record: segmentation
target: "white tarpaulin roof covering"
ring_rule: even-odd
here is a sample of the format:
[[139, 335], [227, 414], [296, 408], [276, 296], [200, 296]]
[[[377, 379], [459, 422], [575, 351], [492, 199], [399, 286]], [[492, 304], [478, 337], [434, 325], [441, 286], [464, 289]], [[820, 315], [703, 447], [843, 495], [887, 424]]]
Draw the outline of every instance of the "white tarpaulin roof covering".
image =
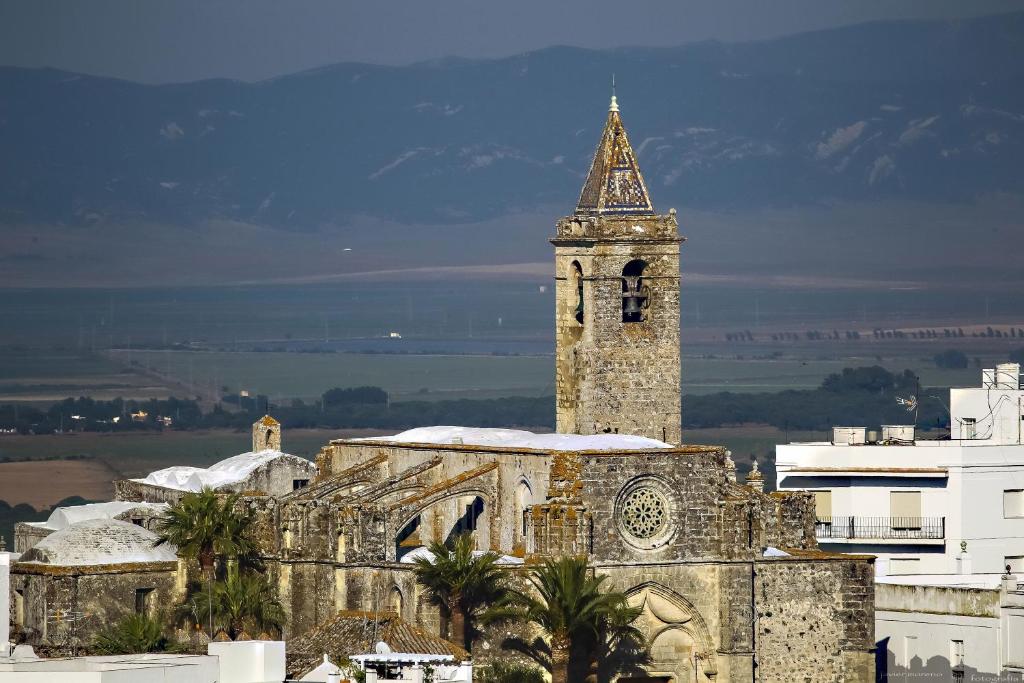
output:
[[186, 466], [174, 466], [150, 473], [146, 478], [133, 480], [138, 482], [185, 491], [199, 491], [205, 487], [215, 488], [244, 481], [255, 469], [287, 454], [277, 450], [268, 449], [262, 451], [245, 453], [225, 459], [207, 468], [201, 468]]
[[670, 444], [644, 437], [618, 434], [582, 435], [570, 434], [538, 434], [522, 430], [449, 426], [436, 426], [411, 429], [391, 436], [369, 437], [357, 441], [375, 441], [409, 443], [446, 444], [460, 443], [469, 445], [568, 451], [595, 450], [642, 450], [664, 448], [672, 448]]
[[114, 501], [110, 502], [86, 504], [75, 506], [60, 507], [54, 510], [45, 522], [30, 523], [32, 526], [59, 531], [67, 528], [73, 524], [92, 519], [112, 519], [129, 510], [142, 508], [150, 510], [156, 513], [160, 513], [168, 507], [168, 503], [131, 502], [125, 501]]
[[132, 523], [108, 519], [92, 519], [76, 523], [61, 531], [57, 531], [43, 539], [22, 556], [22, 562], [37, 562], [50, 565], [69, 566], [177, 561], [176, 547], [167, 545], [153, 546], [158, 537], [153, 533]]

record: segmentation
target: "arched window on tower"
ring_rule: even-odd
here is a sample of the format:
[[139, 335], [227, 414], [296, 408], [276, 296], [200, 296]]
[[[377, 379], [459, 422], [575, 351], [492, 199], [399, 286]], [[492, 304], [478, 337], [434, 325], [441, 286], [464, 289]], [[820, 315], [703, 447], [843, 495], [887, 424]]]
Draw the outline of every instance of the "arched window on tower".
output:
[[627, 323], [634, 323], [646, 321], [647, 316], [646, 312], [650, 305], [651, 297], [650, 287], [646, 283], [645, 273], [647, 266], [646, 262], [638, 259], [628, 262], [622, 270], [622, 322]]
[[401, 617], [402, 613], [404, 599], [401, 591], [397, 586], [393, 586], [389, 595], [389, 602], [388, 607], [390, 611]]
[[574, 309], [574, 316], [577, 323], [582, 325], [584, 321], [584, 312], [585, 308], [584, 299], [584, 278], [582, 268], [579, 262], [574, 261], [572, 264], [572, 276], [574, 284], [574, 294], [576, 303]]

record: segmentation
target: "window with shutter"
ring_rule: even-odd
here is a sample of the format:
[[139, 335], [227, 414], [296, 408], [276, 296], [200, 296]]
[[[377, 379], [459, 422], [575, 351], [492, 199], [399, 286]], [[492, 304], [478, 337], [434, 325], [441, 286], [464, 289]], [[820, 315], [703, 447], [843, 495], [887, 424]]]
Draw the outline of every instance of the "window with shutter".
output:
[[895, 529], [921, 529], [921, 491], [890, 491], [890, 508], [891, 526]]
[[832, 490], [825, 490], [823, 491], [814, 491], [816, 516], [817, 520], [821, 521], [830, 522], [832, 515]]
[[1004, 518], [1024, 517], [1024, 490], [1004, 490], [1003, 502], [1004, 514]]

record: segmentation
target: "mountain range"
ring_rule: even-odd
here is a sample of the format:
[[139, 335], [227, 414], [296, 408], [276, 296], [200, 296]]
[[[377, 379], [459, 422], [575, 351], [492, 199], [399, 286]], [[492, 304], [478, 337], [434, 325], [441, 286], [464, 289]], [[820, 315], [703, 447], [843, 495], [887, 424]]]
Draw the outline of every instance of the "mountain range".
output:
[[606, 116], [612, 73], [623, 116], [657, 209], [679, 206], [725, 211], [869, 201], [970, 202], [984, 195], [1021, 192], [1024, 183], [1024, 13], [948, 22], [877, 22], [739, 45], [708, 42], [672, 48], [583, 49], [559, 47], [493, 60], [447, 59], [398, 67], [346, 63], [253, 83], [222, 80], [166, 85], [145, 85], [48, 69], [0, 68], [0, 223], [60, 225], [145, 222], [179, 225], [225, 220], [302, 232], [367, 218], [403, 223], [464, 224], [554, 206], [572, 210]]

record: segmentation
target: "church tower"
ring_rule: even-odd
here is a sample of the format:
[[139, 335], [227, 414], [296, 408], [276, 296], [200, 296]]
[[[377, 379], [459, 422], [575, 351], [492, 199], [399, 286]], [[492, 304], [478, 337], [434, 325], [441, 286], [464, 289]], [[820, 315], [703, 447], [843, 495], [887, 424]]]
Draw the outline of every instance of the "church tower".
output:
[[638, 435], [676, 443], [681, 441], [680, 372], [679, 328], [680, 314], [679, 236], [675, 209], [664, 215], [656, 215], [613, 96], [604, 129], [574, 215], [559, 219], [554, 240], [556, 267], [556, 392], [558, 432], [583, 434], [614, 433]]

